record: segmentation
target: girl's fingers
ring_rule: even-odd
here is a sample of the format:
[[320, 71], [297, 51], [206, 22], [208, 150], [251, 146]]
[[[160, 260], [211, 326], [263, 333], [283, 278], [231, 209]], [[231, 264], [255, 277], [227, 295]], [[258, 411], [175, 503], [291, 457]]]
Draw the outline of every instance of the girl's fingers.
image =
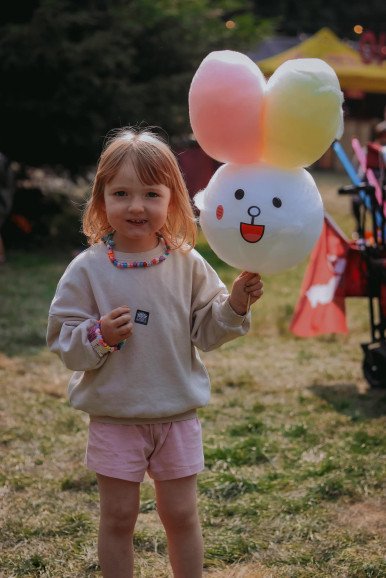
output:
[[126, 338], [131, 334], [133, 329], [133, 325], [132, 322], [126, 324], [119, 329], [119, 333], [120, 337]]
[[131, 321], [131, 315], [129, 314], [124, 314], [126, 315], [122, 315], [115, 319], [115, 325], [118, 329], [119, 328], [127, 324]]
[[264, 283], [260, 282], [259, 283], [251, 287], [249, 287], [245, 289], [248, 295], [249, 295], [254, 298], [258, 299], [259, 298], [263, 295], [263, 284]]
[[261, 278], [261, 277], [259, 273], [255, 273], [244, 271], [239, 275], [244, 278], [245, 277], [249, 277], [251, 280], [254, 276], [255, 277], [259, 279]]
[[264, 289], [263, 288], [263, 284], [260, 280], [259, 282], [252, 284], [246, 284], [245, 287], [245, 291], [248, 293], [250, 293]]
[[130, 312], [130, 308], [127, 306], [121, 306], [123, 307], [119, 307], [111, 311], [109, 315], [110, 319], [114, 320], [120, 317], [125, 314], [129, 313]]

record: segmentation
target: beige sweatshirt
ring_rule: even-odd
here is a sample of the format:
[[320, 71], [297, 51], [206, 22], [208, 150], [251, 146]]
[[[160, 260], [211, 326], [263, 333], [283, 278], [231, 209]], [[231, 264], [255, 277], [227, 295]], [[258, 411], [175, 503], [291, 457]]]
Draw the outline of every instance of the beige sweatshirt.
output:
[[[47, 343], [51, 350], [59, 355], [66, 366], [75, 371], [70, 381], [68, 390], [71, 406], [88, 413], [94, 420], [124, 423], [146, 423], [158, 421], [177, 421], [194, 416], [196, 409], [209, 403], [210, 385], [208, 375], [196, 348], [207, 351], [246, 333], [249, 328], [249, 316], [241, 317], [234, 312], [228, 302], [228, 292], [216, 273], [195, 249], [187, 253], [173, 250], [165, 261], [151, 268], [118, 269], [108, 260], [106, 248], [102, 242], [87, 249], [71, 262], [60, 281], [50, 309], [47, 336]], [[104, 314], [124, 304], [130, 307], [134, 327], [133, 332], [120, 351], [102, 353], [89, 342], [88, 332]], [[116, 253], [117, 260], [150, 260], [155, 255], [153, 250], [147, 253], [137, 254]]]

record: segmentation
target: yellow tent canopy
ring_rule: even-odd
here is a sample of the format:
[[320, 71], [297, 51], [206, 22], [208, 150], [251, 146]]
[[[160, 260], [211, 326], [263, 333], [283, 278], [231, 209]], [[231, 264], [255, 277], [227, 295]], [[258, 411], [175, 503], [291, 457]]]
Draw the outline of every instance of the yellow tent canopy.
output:
[[344, 43], [328, 28], [323, 28], [314, 35], [298, 45], [281, 53], [257, 62], [258, 66], [266, 76], [270, 76], [279, 65], [288, 60], [299, 58], [320, 58], [329, 64], [335, 71], [339, 79], [342, 90], [350, 90], [386, 94], [386, 60], [381, 64], [364, 64], [359, 52]]

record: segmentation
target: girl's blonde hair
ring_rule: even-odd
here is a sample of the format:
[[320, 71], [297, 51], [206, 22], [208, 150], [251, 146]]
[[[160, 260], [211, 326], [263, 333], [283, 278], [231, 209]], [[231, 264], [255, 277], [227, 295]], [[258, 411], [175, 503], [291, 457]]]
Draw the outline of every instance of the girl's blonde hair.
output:
[[104, 190], [107, 183], [111, 181], [124, 162], [131, 161], [141, 182], [146, 185], [163, 184], [171, 190], [171, 199], [167, 219], [160, 233], [171, 248], [189, 248], [195, 245], [197, 230], [196, 222], [188, 191], [176, 159], [168, 145], [157, 135], [150, 130], [138, 130], [131, 128], [125, 128], [119, 130], [109, 138], [101, 155], [98, 164], [91, 195], [86, 205], [83, 216], [83, 231], [87, 237], [90, 245], [99, 242], [104, 236], [113, 231], [107, 220], [104, 199]]

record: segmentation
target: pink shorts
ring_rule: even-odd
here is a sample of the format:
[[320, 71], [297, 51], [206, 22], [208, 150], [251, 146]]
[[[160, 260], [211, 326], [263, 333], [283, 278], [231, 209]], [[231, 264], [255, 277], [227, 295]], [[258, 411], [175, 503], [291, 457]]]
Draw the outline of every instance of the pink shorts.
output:
[[204, 469], [204, 461], [202, 441], [201, 425], [198, 418], [174, 422], [138, 425], [126, 425], [105, 423], [90, 421], [88, 442], [85, 461], [88, 468], [100, 474], [110, 477], [136, 482], [142, 482], [146, 472], [154, 479], [160, 481], [180, 478], [196, 474]]

